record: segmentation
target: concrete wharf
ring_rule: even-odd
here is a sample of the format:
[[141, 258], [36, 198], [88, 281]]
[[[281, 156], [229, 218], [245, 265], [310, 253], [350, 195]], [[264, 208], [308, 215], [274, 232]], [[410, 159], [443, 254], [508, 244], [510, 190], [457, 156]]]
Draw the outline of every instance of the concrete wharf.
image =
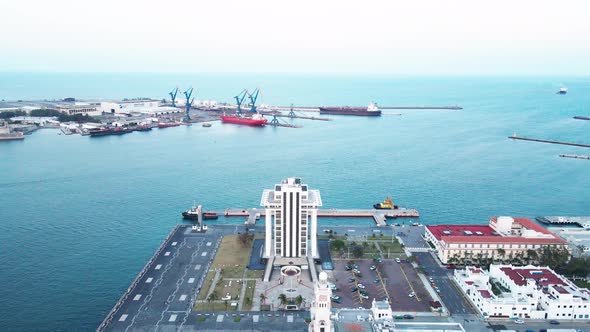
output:
[[575, 217], [569, 216], [571, 217], [565, 216], [540, 216], [535, 218], [538, 221], [545, 224], [556, 225], [565, 225], [563, 224], [577, 225], [584, 228], [590, 228], [590, 216], [581, 216]]
[[[401, 208], [393, 210], [361, 209], [319, 209], [317, 214], [318, 218], [325, 217], [342, 217], [365, 218], [373, 218], [377, 226], [386, 226], [386, 219], [390, 218], [419, 217], [419, 212], [414, 209]], [[265, 216], [265, 210], [253, 208], [248, 209], [231, 208], [221, 211], [208, 211], [230, 217], [244, 217], [248, 218], [245, 222], [246, 225], [255, 225], [257, 220], [261, 217]]]
[[590, 120], [590, 116], [574, 116], [573, 118], [575, 119], [582, 120]]
[[[456, 106], [379, 106], [379, 109], [391, 109], [395, 110], [395, 109], [399, 110], [403, 109], [408, 110], [461, 110], [464, 108], [454, 105]], [[272, 106], [268, 107], [276, 110], [288, 110], [292, 109], [295, 111], [312, 111], [319, 112], [319, 106], [297, 106], [293, 107], [289, 106]]]
[[586, 155], [582, 155], [568, 154], [560, 154], [559, 157], [568, 158], [579, 159], [583, 159], [590, 160], [590, 156]]
[[566, 142], [551, 140], [539, 139], [533, 138], [519, 137], [515, 135], [511, 136], [507, 137], [514, 140], [520, 140], [538, 142], [544, 143], [555, 144], [573, 146], [581, 147], [590, 148], [590, 144], [574, 143], [570, 142]]
[[293, 118], [302, 119], [313, 120], [326, 121], [330, 121], [333, 119], [327, 118], [310, 116], [294, 115], [286, 115], [279, 112], [281, 111], [274, 111], [270, 112], [266, 111], [264, 112], [260, 112], [261, 114], [266, 115], [270, 115], [278, 117]]

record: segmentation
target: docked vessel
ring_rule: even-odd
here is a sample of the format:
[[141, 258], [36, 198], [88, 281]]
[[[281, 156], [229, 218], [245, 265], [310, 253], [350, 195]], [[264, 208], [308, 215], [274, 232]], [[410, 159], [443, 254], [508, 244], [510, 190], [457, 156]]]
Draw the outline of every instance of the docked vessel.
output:
[[390, 197], [387, 197], [383, 202], [375, 204], [372, 206], [376, 209], [398, 209], [398, 206], [395, 205]]
[[163, 123], [165, 122], [159, 122], [158, 124], [158, 128], [164, 128], [180, 126], [180, 123], [176, 122], [169, 122]]
[[[199, 212], [200, 212], [198, 208], [198, 207], [193, 206], [192, 208], [186, 211], [182, 212], [183, 219], [190, 220], [198, 220]], [[202, 219], [205, 220], [214, 220], [218, 218], [217, 214], [213, 212], [203, 212], [202, 215]]]
[[233, 116], [223, 115], [221, 117], [222, 123], [239, 124], [251, 126], [263, 126], [269, 121], [260, 114], [256, 113], [251, 117], [247, 117], [239, 115], [231, 115]]
[[202, 124], [202, 127], [207, 127], [207, 128], [212, 126], [213, 125], [209, 123], [206, 123]]
[[0, 127], [0, 140], [23, 140], [25, 135], [21, 132], [11, 132], [10, 128], [9, 128], [7, 123], [6, 123], [1, 126]]
[[119, 127], [112, 128], [106, 127], [101, 127], [99, 128], [91, 129], [88, 131], [88, 135], [92, 137], [106, 136], [111, 135], [121, 135], [129, 133], [131, 133], [133, 130], [127, 128]]
[[361, 116], [381, 116], [381, 111], [378, 107], [376, 103], [372, 102], [366, 107], [351, 107], [347, 106], [339, 107], [320, 107], [319, 109], [321, 114], [348, 115]]
[[568, 91], [566, 87], [561, 87], [559, 91], [558, 90], [557, 94], [561, 94], [563, 95], [567, 94], [567, 90]]
[[148, 131], [152, 130], [152, 127], [147, 125], [140, 125], [134, 128], [135, 131]]

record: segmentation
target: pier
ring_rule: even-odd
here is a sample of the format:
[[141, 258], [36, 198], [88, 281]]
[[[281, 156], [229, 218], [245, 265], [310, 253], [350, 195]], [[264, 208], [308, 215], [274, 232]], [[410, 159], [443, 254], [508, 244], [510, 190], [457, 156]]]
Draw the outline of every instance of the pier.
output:
[[582, 120], [590, 120], [590, 116], [574, 116], [573, 118], [575, 119]]
[[560, 154], [559, 157], [567, 158], [580, 159], [590, 160], [590, 156], [586, 155], [582, 155], [566, 154]]
[[539, 139], [533, 138], [519, 137], [515, 135], [511, 136], [507, 137], [514, 140], [520, 140], [538, 142], [544, 143], [555, 144], [573, 146], [581, 147], [590, 148], [590, 144], [574, 143], [570, 142], [566, 142], [551, 140]]
[[[318, 209], [317, 216], [318, 218], [325, 217], [330, 217], [369, 218], [373, 218], [377, 226], [386, 226], [386, 219], [391, 218], [415, 218], [419, 217], [419, 212], [414, 209], [400, 208], [393, 210], [361, 209]], [[253, 208], [248, 209], [231, 208], [221, 211], [207, 211], [211, 212], [229, 217], [246, 217], [245, 225], [255, 225], [257, 220], [265, 216], [265, 210]]]
[[[379, 109], [384, 110], [390, 109], [393, 110], [461, 110], [464, 108], [454, 105], [456, 106], [379, 106]], [[319, 112], [320, 106], [296, 106], [292, 108], [296, 111]], [[293, 107], [281, 106], [269, 106], [269, 108], [277, 110], [289, 110]]]
[[270, 111], [272, 112], [266, 111], [260, 112], [260, 114], [267, 115], [271, 115], [277, 117], [293, 118], [302, 119], [313, 120], [326, 121], [330, 121], [333, 119], [321, 117], [307, 116], [306, 116], [291, 114], [287, 115], [283, 114], [279, 111]]
[[539, 222], [546, 224], [553, 225], [577, 225], [583, 228], [590, 228], [590, 216], [569, 217], [565, 216], [541, 216], [534, 218]]

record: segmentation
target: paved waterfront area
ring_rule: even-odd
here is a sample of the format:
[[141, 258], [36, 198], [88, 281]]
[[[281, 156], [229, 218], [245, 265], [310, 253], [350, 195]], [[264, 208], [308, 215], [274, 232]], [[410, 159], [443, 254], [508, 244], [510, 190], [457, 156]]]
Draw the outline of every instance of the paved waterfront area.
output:
[[211, 227], [207, 232], [194, 232], [189, 225], [180, 225], [170, 235], [151, 261], [145, 267], [145, 272], [130, 288], [129, 292], [114, 312], [110, 315], [104, 330], [113, 331], [166, 330], [167, 326], [182, 328], [189, 320], [192, 306], [198, 294], [204, 278], [215, 255], [218, 244], [223, 235], [239, 232], [241, 226]]

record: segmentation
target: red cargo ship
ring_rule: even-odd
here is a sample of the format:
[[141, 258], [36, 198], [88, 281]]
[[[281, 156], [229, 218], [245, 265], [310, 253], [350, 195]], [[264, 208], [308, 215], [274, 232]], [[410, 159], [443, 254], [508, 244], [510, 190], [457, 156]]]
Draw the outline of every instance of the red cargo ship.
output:
[[232, 116], [228, 116], [224, 115], [221, 116], [222, 123], [240, 124], [244, 125], [253, 126], [263, 126], [269, 121], [263, 117], [259, 114], [255, 114], [251, 117], [245, 117], [236, 115]]

